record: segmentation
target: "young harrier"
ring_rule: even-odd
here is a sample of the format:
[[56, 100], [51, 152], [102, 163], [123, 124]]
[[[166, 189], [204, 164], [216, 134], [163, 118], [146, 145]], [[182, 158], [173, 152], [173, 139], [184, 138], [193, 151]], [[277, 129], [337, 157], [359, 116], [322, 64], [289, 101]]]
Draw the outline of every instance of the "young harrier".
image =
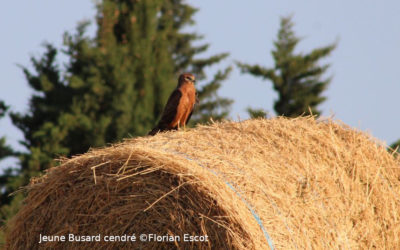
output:
[[162, 116], [156, 127], [152, 129], [149, 133], [149, 135], [154, 135], [159, 132], [170, 130], [177, 130], [181, 126], [185, 126], [188, 122], [193, 112], [194, 106], [198, 102], [197, 97], [196, 90], [194, 85], [195, 81], [195, 76], [189, 73], [185, 73], [180, 75], [176, 89], [172, 93], [168, 100], [163, 112]]

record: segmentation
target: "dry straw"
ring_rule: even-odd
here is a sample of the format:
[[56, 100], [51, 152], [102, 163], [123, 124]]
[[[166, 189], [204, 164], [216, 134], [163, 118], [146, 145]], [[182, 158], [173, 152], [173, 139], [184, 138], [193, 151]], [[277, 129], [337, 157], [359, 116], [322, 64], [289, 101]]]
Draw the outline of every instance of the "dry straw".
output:
[[[312, 116], [294, 119], [281, 118], [218, 123], [184, 131], [163, 133], [153, 137], [144, 137], [130, 140], [102, 149], [97, 149], [65, 161], [59, 166], [51, 169], [43, 177], [33, 181], [27, 189], [29, 194], [22, 209], [8, 225], [6, 243], [7, 249], [239, 249], [392, 249], [397, 249], [400, 244], [400, 162], [377, 141], [368, 135], [332, 121], [316, 121]], [[70, 233], [77, 235], [136, 235], [137, 242], [50, 242], [38, 244], [39, 235], [66, 235]], [[179, 242], [139, 242], [140, 233], [152, 233], [161, 235], [182, 236]], [[209, 242], [183, 242], [183, 234], [198, 235], [208, 235]]]

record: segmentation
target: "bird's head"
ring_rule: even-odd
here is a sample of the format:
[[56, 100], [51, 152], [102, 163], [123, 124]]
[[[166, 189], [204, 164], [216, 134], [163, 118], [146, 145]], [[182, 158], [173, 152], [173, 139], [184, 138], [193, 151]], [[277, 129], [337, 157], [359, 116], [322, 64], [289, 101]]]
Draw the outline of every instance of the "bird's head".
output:
[[190, 83], [195, 84], [195, 76], [193, 74], [189, 73], [184, 73], [180, 75], [178, 85], [182, 85], [184, 83]]

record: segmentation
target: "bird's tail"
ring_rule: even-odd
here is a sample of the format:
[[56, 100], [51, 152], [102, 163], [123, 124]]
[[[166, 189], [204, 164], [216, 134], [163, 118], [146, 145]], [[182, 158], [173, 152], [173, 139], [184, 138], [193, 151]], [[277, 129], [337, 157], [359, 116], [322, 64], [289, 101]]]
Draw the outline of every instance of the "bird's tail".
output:
[[148, 134], [149, 135], [153, 136], [160, 132], [167, 130], [167, 127], [163, 124], [159, 124], [161, 123], [157, 124], [158, 125], [154, 127]]
[[149, 135], [153, 136], [157, 134], [158, 133], [171, 130], [177, 130], [178, 128], [179, 127], [171, 128], [166, 124], [164, 123], [158, 123], [156, 127], [151, 130], [148, 134]]
[[161, 131], [158, 127], [157, 125], [156, 127], [151, 130], [148, 134], [149, 135], [153, 136], [159, 132]]

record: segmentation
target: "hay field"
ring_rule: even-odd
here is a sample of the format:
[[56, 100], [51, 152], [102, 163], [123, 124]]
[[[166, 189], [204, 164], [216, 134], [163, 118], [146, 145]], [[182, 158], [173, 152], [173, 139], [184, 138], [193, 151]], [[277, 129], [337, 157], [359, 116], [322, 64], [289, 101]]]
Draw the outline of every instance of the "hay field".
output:
[[[400, 242], [400, 161], [387, 151], [381, 143], [368, 135], [341, 124], [327, 120], [317, 121], [312, 117], [290, 119], [280, 118], [217, 123], [184, 131], [163, 133], [153, 137], [143, 137], [124, 141], [106, 148], [93, 150], [83, 155], [63, 160], [61, 166], [51, 169], [41, 178], [35, 179], [27, 189], [29, 193], [24, 206], [8, 226], [6, 238], [8, 249], [195, 249], [398, 249]], [[100, 242], [51, 242], [39, 243], [39, 235], [67, 235], [71, 233], [78, 235], [136, 235], [136, 242], [105, 242], [103, 237]], [[209, 242], [184, 242], [182, 238], [174, 242], [140, 241], [138, 236], [143, 233], [167, 236], [208, 235]]]

